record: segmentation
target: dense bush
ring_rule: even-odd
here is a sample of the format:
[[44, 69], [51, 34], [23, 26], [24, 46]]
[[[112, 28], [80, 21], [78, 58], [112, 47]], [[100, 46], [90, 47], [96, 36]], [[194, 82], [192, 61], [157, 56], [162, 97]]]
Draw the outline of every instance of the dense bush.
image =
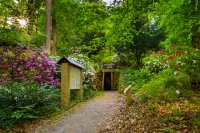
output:
[[4, 84], [4, 85], [9, 81], [15, 81], [32, 82], [36, 81], [40, 83], [41, 84], [48, 84], [52, 86], [58, 86], [59, 82], [55, 80], [54, 76], [56, 72], [55, 62], [54, 62], [48, 58], [48, 54], [38, 49], [27, 49], [20, 47], [7, 47], [5, 48], [1, 48], [0, 51], [0, 76], [1, 74], [0, 80], [0, 84]]
[[40, 85], [39, 83], [35, 83], [27, 84], [16, 82], [11, 82], [6, 86], [8, 87], [0, 86], [0, 128], [7, 128], [13, 125], [14, 124], [19, 123], [25, 120], [29, 120], [38, 118], [43, 117], [45, 113], [54, 111], [59, 107], [60, 97], [59, 90], [57, 89], [51, 89], [46, 85]]
[[192, 84], [195, 84], [196, 86], [200, 86], [200, 50], [189, 47], [183, 47], [179, 48], [179, 50], [180, 52], [181, 50], [183, 55], [176, 58], [176, 59], [173, 63], [172, 65], [174, 69], [181, 71], [184, 71], [182, 72], [186, 73], [190, 76]]
[[150, 71], [152, 72], [150, 73], [158, 73], [158, 72], [163, 70], [167, 68], [170, 68], [169, 61], [166, 61], [160, 58], [159, 55], [155, 54], [151, 55], [147, 58], [145, 59], [146, 61], [144, 65], [144, 67]]
[[156, 100], [164, 100], [169, 101], [177, 98], [180, 96], [186, 95], [191, 87], [190, 85], [191, 81], [189, 75], [185, 74], [180, 71], [177, 71], [173, 69], [168, 68], [152, 76], [150, 81], [143, 85], [139, 91], [137, 93], [139, 94], [142, 101], [149, 99]]
[[132, 70], [125, 78], [126, 82], [133, 85], [132, 90], [137, 93], [140, 97], [143, 102], [147, 99], [160, 100], [162, 99], [165, 100], [172, 100], [177, 98], [181, 96], [186, 96], [191, 90], [191, 88], [198, 87], [200, 84], [200, 50], [189, 47], [176, 47], [176, 45], [172, 45], [168, 50], [165, 49], [156, 53], [152, 54], [143, 60], [145, 61], [143, 68], [136, 70]]
[[144, 84], [148, 82], [151, 76], [152, 75], [148, 69], [144, 68], [137, 70], [130, 70], [129, 73], [124, 76], [125, 82], [128, 86], [129, 85], [131, 84], [133, 86], [132, 89], [133, 92], [136, 91], [141, 88]]
[[192, 80], [192, 83], [198, 86], [200, 85], [200, 51], [197, 49], [196, 49], [189, 47], [179, 47], [177, 48], [174, 44], [168, 51], [165, 49], [156, 54], [153, 54], [145, 59], [146, 63], [145, 61], [144, 67], [151, 71], [151, 73], [158, 73], [158, 72], [166, 69], [167, 68], [172, 68], [176, 70], [181, 71], [189, 75]]

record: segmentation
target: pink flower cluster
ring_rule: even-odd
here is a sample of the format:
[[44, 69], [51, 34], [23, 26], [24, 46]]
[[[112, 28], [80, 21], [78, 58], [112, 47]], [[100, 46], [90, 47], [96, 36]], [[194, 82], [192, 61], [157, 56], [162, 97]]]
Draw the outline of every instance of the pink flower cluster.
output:
[[39, 49], [24, 49], [20, 47], [9, 47], [7, 48], [0, 49], [0, 76], [1, 74], [0, 79], [5, 77], [6, 76], [8, 80], [18, 80], [28, 82], [38, 81], [40, 84], [47, 84], [51, 86], [59, 86], [59, 81], [54, 78], [54, 76], [56, 72], [55, 62], [49, 59], [47, 53]]

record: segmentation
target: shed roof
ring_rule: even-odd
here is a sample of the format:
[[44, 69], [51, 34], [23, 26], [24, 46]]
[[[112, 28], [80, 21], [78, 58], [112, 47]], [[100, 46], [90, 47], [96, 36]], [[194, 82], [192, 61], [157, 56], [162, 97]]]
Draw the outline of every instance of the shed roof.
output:
[[67, 62], [76, 67], [83, 69], [84, 67], [80, 64], [73, 60], [64, 56], [65, 57], [63, 57], [56, 63], [58, 64], [67, 63]]

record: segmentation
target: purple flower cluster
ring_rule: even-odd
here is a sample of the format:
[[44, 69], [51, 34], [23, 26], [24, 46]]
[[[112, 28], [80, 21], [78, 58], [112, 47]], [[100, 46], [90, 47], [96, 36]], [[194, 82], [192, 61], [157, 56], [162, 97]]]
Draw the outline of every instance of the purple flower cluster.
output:
[[54, 76], [56, 72], [55, 62], [49, 59], [47, 53], [41, 50], [37, 49], [31, 49], [27, 50], [20, 47], [7, 47], [9, 48], [4, 48], [0, 49], [0, 79], [14, 80], [18, 80], [28, 82], [38, 81], [41, 84], [47, 84], [51, 86], [58, 86], [60, 85], [59, 80], [54, 79]]

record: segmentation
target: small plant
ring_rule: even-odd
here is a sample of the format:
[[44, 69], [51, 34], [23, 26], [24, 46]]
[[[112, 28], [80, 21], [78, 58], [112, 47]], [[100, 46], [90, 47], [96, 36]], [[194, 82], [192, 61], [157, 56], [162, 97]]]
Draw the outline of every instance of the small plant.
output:
[[200, 126], [200, 110], [198, 110], [195, 114], [191, 121], [191, 122], [193, 125], [197, 125]]

